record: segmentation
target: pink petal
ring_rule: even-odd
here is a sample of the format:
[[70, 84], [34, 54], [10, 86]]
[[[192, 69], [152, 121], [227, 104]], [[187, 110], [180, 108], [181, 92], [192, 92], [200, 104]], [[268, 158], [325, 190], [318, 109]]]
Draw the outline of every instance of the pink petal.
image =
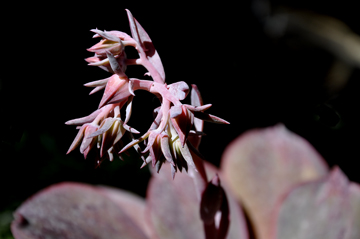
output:
[[118, 42], [121, 40], [116, 36], [112, 34], [111, 33], [111, 32], [102, 31], [97, 29], [92, 29], [91, 31], [101, 36], [102, 37], [111, 41]]
[[101, 113], [102, 109], [99, 109], [95, 111], [88, 116], [80, 118], [67, 121], [65, 124], [70, 125], [81, 125], [83, 124], [92, 122], [97, 116]]
[[113, 118], [106, 118], [101, 124], [98, 130], [88, 135], [88, 138], [92, 138], [102, 134], [109, 130], [110, 128], [117, 119]]
[[169, 137], [166, 135], [162, 135], [161, 140], [161, 149], [164, 156], [166, 160], [174, 166], [175, 166], [175, 164], [173, 160], [169, 144]]
[[201, 106], [195, 106], [184, 104], [185, 107], [189, 110], [193, 112], [205, 111], [205, 110], [209, 109], [212, 105], [213, 104], [208, 104]]
[[213, 115], [201, 112], [194, 112], [194, 116], [199, 119], [210, 122], [220, 124], [230, 124], [229, 122], [218, 117]]
[[148, 137], [148, 140], [146, 148], [141, 152], [144, 153], [148, 151], [153, 145], [154, 143], [158, 143], [156, 142], [155, 141], [159, 134], [157, 132], [151, 131], [150, 132], [150, 133]]
[[76, 136], [69, 149], [67, 152], [67, 154], [68, 154], [80, 145], [82, 141], [84, 134], [84, 132], [87, 126], [87, 124], [86, 124], [82, 126], [79, 130], [77, 135]]
[[118, 103], [128, 99], [129, 95], [130, 97], [131, 95], [128, 88], [128, 83], [129, 82], [125, 81], [124, 85], [119, 88], [112, 97], [113, 98], [109, 98], [109, 101], [106, 103], [111, 104]]
[[170, 117], [173, 118], [174, 118], [180, 115], [183, 111], [181, 105], [177, 105], [179, 106], [172, 106], [170, 109]]
[[[175, 118], [171, 118], [171, 121], [174, 127], [178, 134], [182, 145], [184, 146], [185, 143], [187, 139], [187, 137], [192, 127], [194, 120], [193, 113], [191, 113], [183, 104], [181, 107], [182, 111], [183, 112], [176, 117]], [[176, 115], [175, 113], [172, 114]]]
[[98, 126], [97, 126], [90, 124], [86, 128], [84, 134], [84, 138], [80, 147], [80, 151], [83, 155], [84, 153], [84, 152], [89, 146], [91, 147], [96, 141], [96, 139], [91, 138], [87, 137], [90, 135], [98, 129]]
[[126, 117], [124, 123], [127, 124], [130, 119], [132, 111], [132, 108], [133, 96], [129, 96], [127, 103], [126, 110]]
[[183, 158], [184, 158], [188, 165], [192, 166], [196, 170], [197, 170], [194, 163], [192, 156], [187, 145], [188, 144], [184, 144], [184, 146], [179, 148], [181, 149], [180, 150]]
[[109, 61], [111, 68], [115, 74], [116, 74], [121, 77], [126, 77], [126, 75], [123, 70], [118, 61], [110, 51], [106, 51], [106, 54], [107, 58]]
[[135, 145], [143, 141], [149, 137], [150, 133], [150, 131], [149, 131], [146, 133], [141, 137], [139, 139], [135, 139], [127, 144], [127, 145], [123, 147], [119, 153], [119, 154], [122, 153]]
[[[115, 74], [113, 75], [112, 75], [107, 83], [104, 94], [99, 105], [99, 108], [103, 107], [105, 104], [109, 103], [110, 100], [114, 100], [112, 98], [117, 94], [115, 93], [119, 93], [119, 89], [124, 88], [124, 87], [127, 88], [127, 81], [119, 78], [120, 77]], [[128, 97], [127, 95], [126, 99]]]
[[191, 105], [197, 106], [201, 106], [203, 105], [203, 101], [199, 90], [198, 91], [198, 87], [194, 84], [190, 85], [192, 86], [191, 95]]
[[95, 81], [84, 84], [84, 86], [89, 87], [93, 87], [104, 86], [106, 85], [108, 81], [111, 77], [110, 77], [100, 80]]
[[98, 86], [93, 89], [93, 90], [88, 94], [91, 95], [105, 88], [105, 84], [104, 86]]
[[176, 98], [180, 100], [184, 100], [186, 97], [189, 91], [189, 87], [185, 82], [181, 81], [169, 85], [168, 88], [170, 93], [176, 97]]

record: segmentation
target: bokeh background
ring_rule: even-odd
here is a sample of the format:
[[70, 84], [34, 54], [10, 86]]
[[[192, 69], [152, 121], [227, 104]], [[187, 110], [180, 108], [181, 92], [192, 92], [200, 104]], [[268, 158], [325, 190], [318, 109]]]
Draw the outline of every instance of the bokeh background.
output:
[[[232, 140], [249, 129], [272, 126], [280, 122], [289, 129], [309, 141], [331, 166], [338, 165], [352, 181], [360, 182], [358, 163], [359, 136], [360, 44], [360, 15], [355, 1], [282, 1], [249, 0], [245, 1], [221, 1], [214, 4], [178, 1], [170, 1], [166, 3], [120, 1], [77, 4], [59, 2], [15, 4], [7, 9], [12, 16], [2, 15], [0, 94], [1, 119], [0, 136], [0, 178], [1, 182], [0, 225], [0, 238], [10, 238], [8, 226], [12, 219], [12, 212], [27, 198], [39, 190], [54, 183], [65, 181], [73, 181], [116, 186], [145, 196], [147, 183], [150, 175], [146, 168], [140, 170], [141, 160], [135, 156], [124, 161], [103, 162], [100, 168], [95, 169], [93, 160], [84, 160], [78, 150], [65, 155], [77, 132], [75, 127], [63, 124], [68, 120], [88, 115], [96, 109], [103, 92], [89, 96], [90, 89], [82, 85], [88, 82], [109, 77], [108, 73], [96, 67], [88, 66], [84, 59], [93, 55], [85, 50], [98, 42], [89, 30], [95, 28], [102, 30], [118, 30], [130, 33], [125, 8], [129, 9], [150, 36], [163, 62], [167, 83], [181, 81], [197, 85], [201, 92], [204, 102], [214, 104], [207, 112], [230, 121], [230, 125], [205, 124], [204, 130], [206, 134], [200, 146], [200, 151], [208, 161], [219, 166], [223, 150]], [[149, 93], [138, 91], [134, 100], [133, 114], [129, 124], [144, 134], [152, 122], [152, 109], [159, 105], [157, 99]], [[129, 66], [127, 72], [128, 76], [142, 78], [146, 70], [137, 66]], [[135, 51], [128, 50], [129, 58], [137, 56]]]

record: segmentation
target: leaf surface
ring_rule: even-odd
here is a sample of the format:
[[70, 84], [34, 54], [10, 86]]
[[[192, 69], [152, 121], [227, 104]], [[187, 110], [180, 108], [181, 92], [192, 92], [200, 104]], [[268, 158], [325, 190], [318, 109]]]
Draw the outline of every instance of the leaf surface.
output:
[[[48, 238], [79, 239], [115, 239], [119, 238], [140, 239], [148, 239], [143, 228], [135, 217], [143, 217], [143, 207], [144, 201], [138, 197], [122, 191], [111, 191], [97, 187], [79, 183], [61, 183], [49, 187], [39, 192], [27, 200], [16, 210], [14, 215], [15, 219], [12, 223], [11, 228], [13, 234], [16, 239], [33, 239]], [[127, 208], [117, 200], [113, 200], [116, 198], [132, 198], [133, 204], [126, 204]], [[129, 211], [132, 208], [138, 215], [129, 216]]]
[[251, 130], [245, 133], [233, 141], [226, 149], [223, 155], [221, 168], [225, 181], [229, 185], [231, 192], [244, 207], [249, 216], [250, 220], [253, 225], [257, 238], [265, 239], [270, 238], [269, 236], [275, 222], [272, 216], [272, 213], [276, 204], [289, 189], [298, 184], [304, 182], [317, 179], [327, 174], [328, 169], [322, 158], [307, 141], [295, 134], [289, 131], [282, 125], [276, 125], [276, 126], [264, 129]]
[[[197, 197], [197, 193], [195, 189], [193, 179], [186, 173], [177, 173], [173, 181], [171, 174], [170, 164], [166, 163], [162, 167], [159, 173], [154, 173], [150, 182], [147, 196], [148, 210], [148, 216], [149, 222], [154, 229], [157, 238], [164, 238], [181, 239], [185, 238], [200, 239], [204, 238], [203, 224], [200, 218], [200, 202]], [[244, 217], [240, 208], [234, 199], [228, 196], [230, 211], [230, 226], [227, 239], [247, 239], [248, 236]], [[209, 181], [214, 176], [217, 170], [214, 166], [206, 164], [206, 169]], [[222, 184], [225, 189], [226, 192], [226, 186]]]
[[280, 206], [278, 213], [277, 232], [275, 238], [280, 239], [291, 238], [302, 239], [315, 238], [338, 239], [356, 239], [360, 238], [360, 189], [359, 185], [350, 182], [337, 166], [330, 174], [323, 179], [303, 184], [291, 190]]

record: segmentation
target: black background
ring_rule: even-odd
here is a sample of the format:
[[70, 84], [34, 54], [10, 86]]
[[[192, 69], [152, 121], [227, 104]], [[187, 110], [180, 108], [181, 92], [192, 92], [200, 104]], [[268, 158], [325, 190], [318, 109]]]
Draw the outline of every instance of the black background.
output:
[[[88, 115], [96, 109], [103, 93], [88, 95], [91, 89], [82, 85], [88, 82], [109, 77], [108, 73], [96, 67], [88, 66], [84, 59], [93, 55], [85, 50], [98, 42], [89, 30], [95, 28], [102, 30], [118, 30], [130, 33], [125, 8], [129, 9], [150, 36], [163, 62], [167, 83], [181, 81], [197, 85], [201, 92], [204, 102], [214, 104], [208, 112], [229, 121], [230, 125], [205, 124], [204, 132], [208, 135], [203, 138], [200, 150], [207, 160], [219, 166], [222, 153], [228, 143], [245, 131], [254, 128], [272, 126], [281, 122], [289, 129], [309, 141], [331, 166], [338, 165], [352, 181], [360, 182], [358, 164], [359, 134], [359, 69], [354, 69], [344, 89], [328, 95], [324, 86], [324, 79], [334, 58], [331, 54], [315, 47], [290, 47], [281, 40], [270, 39], [264, 32], [262, 24], [254, 14], [251, 1], [220, 1], [215, 4], [204, 4], [169, 1], [165, 4], [155, 4], [151, 1], [127, 3], [121, 1], [105, 2], [72, 5], [64, 2], [49, 2], [45, 4], [29, 3], [8, 8], [11, 18], [2, 16], [0, 94], [1, 118], [0, 168], [2, 203], [0, 209], [15, 207], [35, 192], [54, 183], [64, 181], [77, 181], [95, 184], [107, 184], [127, 189], [144, 196], [149, 174], [147, 169], [139, 169], [142, 160], [134, 158], [124, 161], [104, 162], [99, 169], [94, 169], [94, 162], [84, 159], [77, 149], [69, 155], [65, 155], [77, 132], [74, 127], [63, 124], [68, 120]], [[284, 5], [299, 9], [305, 9], [337, 18], [349, 26], [355, 33], [360, 34], [359, 15], [354, 1], [290, 1], [272, 1], [273, 7]], [[134, 100], [134, 107], [130, 125], [144, 133], [151, 124], [152, 110], [158, 103], [152, 94], [138, 91]], [[137, 66], [128, 66], [127, 76], [142, 78], [145, 70]], [[136, 53], [130, 50], [127, 55], [135, 57]]]

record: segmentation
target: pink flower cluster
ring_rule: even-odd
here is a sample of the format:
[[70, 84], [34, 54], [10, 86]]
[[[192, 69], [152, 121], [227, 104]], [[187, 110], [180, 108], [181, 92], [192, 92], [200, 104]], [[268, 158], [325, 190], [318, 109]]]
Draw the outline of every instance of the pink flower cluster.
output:
[[[191, 99], [191, 105], [180, 103], [189, 94], [189, 86], [184, 82], [177, 82], [169, 85], [165, 84], [165, 74], [161, 60], [148, 35], [131, 13], [127, 10], [132, 36], [120, 31], [109, 31], [91, 30], [95, 33], [94, 37], [102, 37], [101, 41], [87, 50], [96, 54], [86, 59], [90, 65], [99, 67], [113, 74], [108, 78], [88, 83], [84, 86], [95, 88], [89, 93], [91, 94], [103, 89], [105, 90], [98, 109], [88, 116], [65, 122], [69, 125], [77, 125], [78, 133], [69, 149], [68, 153], [80, 145], [80, 151], [86, 158], [91, 150], [99, 150], [97, 162], [99, 165], [106, 157], [112, 162], [114, 153], [118, 154], [120, 158], [122, 153], [133, 146], [140, 154], [144, 162], [143, 166], [149, 163], [159, 171], [163, 163], [167, 161], [171, 164], [173, 178], [177, 171], [187, 170], [188, 166], [196, 168], [193, 159], [194, 154], [200, 156], [198, 149], [202, 133], [203, 120], [223, 124], [228, 124], [228, 122], [215, 116], [203, 112], [211, 107], [211, 103], [203, 106], [200, 94], [196, 86], [192, 84]], [[161, 106], [154, 110], [156, 116], [148, 131], [138, 139], [133, 138], [133, 134], [139, 134], [137, 130], [128, 125], [132, 110], [132, 105], [135, 90], [145, 90], [154, 94], [161, 101]], [[151, 76], [152, 80], [147, 80], [132, 78], [128, 78], [125, 72], [128, 65], [141, 65], [147, 69], [146, 75]], [[127, 59], [125, 48], [130, 46], [135, 48], [139, 55], [139, 59]], [[124, 146], [122, 142], [124, 135], [128, 135], [130, 142]], [[147, 143], [145, 149], [141, 149], [138, 144], [143, 141]], [[122, 119], [120, 111], [124, 106], [126, 114]]]

